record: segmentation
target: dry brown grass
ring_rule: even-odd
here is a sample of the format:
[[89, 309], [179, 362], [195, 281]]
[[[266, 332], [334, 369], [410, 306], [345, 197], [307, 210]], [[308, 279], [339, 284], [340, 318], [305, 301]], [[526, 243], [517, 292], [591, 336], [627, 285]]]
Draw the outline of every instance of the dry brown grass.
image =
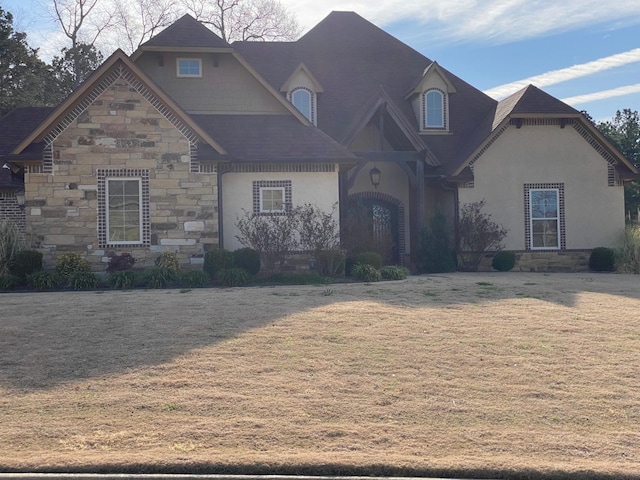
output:
[[637, 275], [454, 274], [411, 277], [408, 281], [346, 285], [84, 293], [0, 294], [0, 470], [126, 470], [129, 464], [149, 471], [190, 469], [264, 472], [433, 473], [586, 472], [632, 476], [640, 472], [640, 288]]

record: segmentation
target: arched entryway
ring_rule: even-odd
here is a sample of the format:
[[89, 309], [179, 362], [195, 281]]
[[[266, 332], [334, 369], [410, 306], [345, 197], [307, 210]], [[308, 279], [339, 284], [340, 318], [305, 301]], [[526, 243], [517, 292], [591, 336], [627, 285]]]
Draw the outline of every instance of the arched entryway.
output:
[[404, 205], [401, 201], [389, 195], [376, 192], [362, 192], [349, 195], [342, 227], [344, 233], [342, 242], [346, 244], [347, 249], [358, 252], [367, 251], [376, 251], [382, 255], [386, 263], [393, 264], [400, 264], [405, 253]]

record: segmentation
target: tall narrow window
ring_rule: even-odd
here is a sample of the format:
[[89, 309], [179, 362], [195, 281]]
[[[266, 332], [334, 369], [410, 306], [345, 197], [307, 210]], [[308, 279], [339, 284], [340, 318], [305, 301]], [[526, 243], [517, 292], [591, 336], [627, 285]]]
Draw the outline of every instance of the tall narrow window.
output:
[[531, 233], [531, 249], [556, 249], [560, 248], [560, 225], [559, 202], [559, 189], [532, 189], [529, 191], [530, 197]]
[[312, 92], [304, 88], [299, 88], [291, 91], [291, 103], [310, 121], [314, 124], [313, 111], [313, 99]]
[[434, 128], [445, 128], [445, 98], [443, 93], [438, 90], [429, 90], [424, 95], [425, 129]]
[[141, 180], [138, 178], [108, 178], [106, 181], [106, 225], [109, 244], [123, 244], [142, 243], [142, 197]]
[[134, 245], [150, 245], [150, 204], [149, 171], [145, 169], [98, 169], [98, 238], [100, 247]]

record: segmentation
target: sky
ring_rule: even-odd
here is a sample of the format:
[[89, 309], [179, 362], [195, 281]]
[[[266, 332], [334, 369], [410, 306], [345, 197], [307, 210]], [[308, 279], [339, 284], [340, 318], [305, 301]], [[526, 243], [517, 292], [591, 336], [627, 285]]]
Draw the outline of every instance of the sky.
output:
[[[312, 27], [333, 10], [354, 11], [472, 85], [499, 100], [531, 83], [580, 110], [585, 110], [597, 121], [611, 120], [622, 109], [640, 110], [640, 0], [386, 0], [382, 2], [326, 0], [281, 0], [282, 4], [296, 17], [304, 32]], [[14, 28], [27, 32], [30, 46], [40, 48], [45, 61], [63, 45], [55, 24], [42, 12], [47, 0], [0, 0], [0, 6], [14, 15]]]

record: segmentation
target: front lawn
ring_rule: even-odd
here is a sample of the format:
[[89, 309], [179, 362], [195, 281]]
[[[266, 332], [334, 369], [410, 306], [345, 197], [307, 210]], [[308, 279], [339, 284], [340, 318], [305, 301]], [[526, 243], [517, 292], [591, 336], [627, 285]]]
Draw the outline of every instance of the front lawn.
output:
[[387, 475], [431, 475], [530, 478], [562, 473], [580, 478], [612, 477], [640, 478], [640, 290], [638, 276], [607, 274], [537, 274], [509, 273], [419, 275], [399, 282], [215, 289], [83, 292], [7, 293], [0, 295], [0, 471], [204, 472]]

